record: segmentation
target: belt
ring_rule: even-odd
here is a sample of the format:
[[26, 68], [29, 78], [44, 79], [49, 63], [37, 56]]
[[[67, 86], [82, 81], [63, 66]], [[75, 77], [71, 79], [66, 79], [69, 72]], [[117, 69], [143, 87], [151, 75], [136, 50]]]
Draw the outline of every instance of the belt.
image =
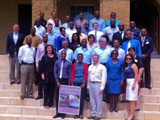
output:
[[100, 83], [102, 82], [94, 81], [90, 81], [90, 83]]
[[28, 63], [22, 62], [22, 65], [34, 65], [34, 63]]

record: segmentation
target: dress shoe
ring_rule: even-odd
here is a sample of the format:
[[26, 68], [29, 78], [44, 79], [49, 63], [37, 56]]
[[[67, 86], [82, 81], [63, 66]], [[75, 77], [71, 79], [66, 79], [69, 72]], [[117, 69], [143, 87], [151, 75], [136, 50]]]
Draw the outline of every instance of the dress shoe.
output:
[[33, 99], [35, 98], [31, 95], [30, 95], [26, 98], [30, 98]]
[[123, 100], [120, 102], [125, 103], [129, 102], [129, 100]]
[[135, 111], [140, 111], [140, 108], [136, 108], [138, 109], [135, 109]]
[[151, 89], [151, 86], [149, 85], [147, 85], [146, 88]]
[[116, 112], [118, 112], [118, 109], [116, 108], [112, 109]]
[[96, 117], [92, 120], [100, 120], [102, 118], [98, 117]]
[[21, 82], [16, 82], [17, 84], [21, 84]]
[[62, 119], [65, 119], [65, 115], [60, 115]]
[[41, 99], [43, 98], [39, 96], [35, 98], [36, 100]]
[[49, 106], [44, 106], [44, 108], [49, 109]]
[[75, 115], [74, 118], [75, 119], [79, 118], [80, 116], [79, 115]]
[[80, 115], [79, 118], [82, 119], [83, 119], [83, 115]]
[[97, 117], [94, 116], [91, 116], [87, 117], [87, 119], [93, 119]]
[[21, 94], [20, 99], [23, 100], [24, 100], [25, 96], [22, 96]]
[[110, 112], [113, 112], [115, 110], [112, 108], [110, 108]]
[[53, 115], [53, 118], [57, 118], [61, 116], [57, 113], [54, 117]]
[[15, 83], [14, 81], [11, 81], [10, 84], [11, 85]]

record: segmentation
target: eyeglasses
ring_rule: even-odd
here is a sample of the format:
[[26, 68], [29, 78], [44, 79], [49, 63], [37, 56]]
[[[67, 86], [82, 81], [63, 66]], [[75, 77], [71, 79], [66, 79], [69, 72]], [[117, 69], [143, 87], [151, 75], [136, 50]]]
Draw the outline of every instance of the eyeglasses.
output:
[[132, 60], [132, 58], [126, 58], [126, 60]]

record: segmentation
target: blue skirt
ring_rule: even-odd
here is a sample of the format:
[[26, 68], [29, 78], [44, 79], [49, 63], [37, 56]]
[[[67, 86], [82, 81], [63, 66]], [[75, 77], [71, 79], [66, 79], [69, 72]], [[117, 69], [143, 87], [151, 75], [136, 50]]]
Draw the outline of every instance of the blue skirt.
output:
[[108, 80], [108, 93], [113, 94], [120, 94], [121, 92], [121, 80]]

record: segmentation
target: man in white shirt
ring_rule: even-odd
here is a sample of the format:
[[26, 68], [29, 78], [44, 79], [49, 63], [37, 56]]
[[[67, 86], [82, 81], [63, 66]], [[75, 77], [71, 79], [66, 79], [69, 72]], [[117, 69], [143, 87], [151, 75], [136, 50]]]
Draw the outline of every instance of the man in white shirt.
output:
[[40, 19], [36, 19], [36, 23], [34, 27], [36, 30], [36, 35], [38, 35], [41, 39], [41, 41], [43, 36], [46, 32], [46, 29], [41, 25], [40, 24]]
[[[55, 18], [57, 18], [57, 15], [55, 11], [53, 11], [52, 10], [51, 15], [52, 18], [47, 21], [47, 23], [46, 28], [50, 22], [53, 26], [54, 29], [55, 25], [55, 21], [54, 23]], [[61, 21], [59, 19], [59, 24], [61, 27]]]
[[103, 91], [105, 87], [107, 76], [107, 71], [105, 66], [99, 63], [99, 56], [95, 54], [94, 54], [92, 58], [93, 62], [94, 63], [90, 65], [88, 71], [88, 82], [87, 87], [89, 91], [91, 106], [92, 111], [91, 112], [91, 116], [87, 118], [89, 119], [100, 120], [102, 112], [102, 103]]
[[114, 39], [116, 40], [113, 40], [113, 48], [111, 48], [111, 51], [116, 50], [118, 51], [118, 59], [121, 59], [123, 61], [125, 57], [125, 51], [121, 48], [120, 47], [120, 41], [118, 39]]
[[[35, 49], [32, 45], [31, 47], [32, 41], [31, 37], [27, 37], [26, 39], [26, 43], [28, 44], [21, 46], [23, 47], [20, 47], [18, 55], [18, 59], [20, 64], [21, 64], [21, 93], [20, 98], [22, 101], [25, 97], [30, 98], [34, 98], [33, 95], [33, 88], [34, 72], [34, 61], [35, 53]], [[26, 88], [27, 86], [27, 90]]]
[[88, 34], [88, 35], [93, 34], [95, 37], [95, 41], [97, 44], [100, 38], [103, 34], [104, 33], [98, 30], [99, 25], [96, 21], [94, 24], [93, 22], [93, 29], [95, 30], [90, 31]]
[[113, 34], [119, 31], [119, 29], [115, 24], [115, 19], [111, 19], [110, 22], [110, 26], [109, 26], [104, 29], [104, 34], [108, 36], [109, 37], [109, 41], [111, 45], [112, 44], [112, 40]]
[[70, 21], [69, 23], [69, 27], [70, 28], [66, 29], [66, 34], [69, 38], [70, 42], [72, 41], [72, 35], [78, 31], [75, 29], [73, 21]]

